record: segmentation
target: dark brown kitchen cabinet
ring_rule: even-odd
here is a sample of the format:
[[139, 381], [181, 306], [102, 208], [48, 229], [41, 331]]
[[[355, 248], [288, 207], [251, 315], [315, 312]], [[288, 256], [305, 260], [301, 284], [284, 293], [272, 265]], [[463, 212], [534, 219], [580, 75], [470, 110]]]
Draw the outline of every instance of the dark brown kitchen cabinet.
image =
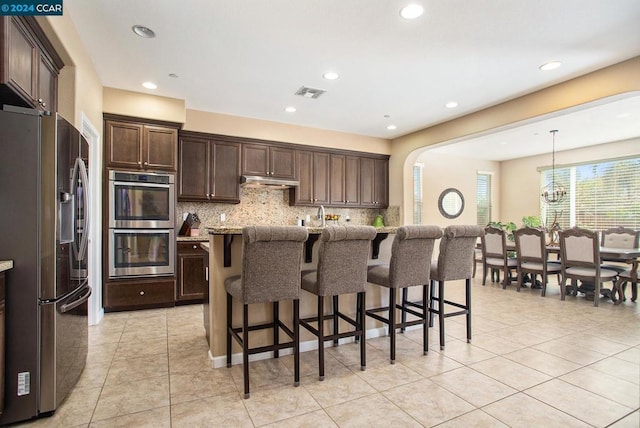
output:
[[65, 66], [33, 17], [15, 16], [0, 17], [0, 64], [0, 102], [51, 111], [57, 111], [57, 80], [60, 69]]
[[281, 178], [294, 179], [296, 175], [295, 162], [295, 150], [289, 148], [272, 145], [262, 144], [242, 144], [242, 175], [267, 176]]
[[290, 205], [329, 205], [330, 185], [329, 177], [330, 171], [330, 157], [329, 153], [299, 150], [296, 153], [297, 176], [300, 182], [299, 186], [291, 189]]
[[208, 252], [200, 247], [200, 244], [196, 242], [177, 242], [177, 265], [176, 302], [202, 302], [204, 295], [205, 287], [208, 287]]
[[386, 208], [388, 205], [388, 160], [364, 157], [360, 157], [360, 204], [362, 207], [377, 208]]
[[352, 156], [339, 154], [330, 154], [330, 204], [336, 206], [346, 206], [344, 207], [358, 206], [360, 202], [359, 194], [360, 168], [360, 158], [356, 156]]
[[177, 157], [178, 124], [161, 124], [141, 122], [134, 120], [124, 120], [118, 117], [105, 114], [105, 166], [112, 168], [117, 168], [141, 170], [147, 170], [176, 171]]
[[178, 193], [178, 201], [208, 201], [226, 203], [240, 203], [240, 186], [239, 182], [240, 170], [240, 144], [210, 135], [208, 137], [202, 134], [194, 135], [187, 133], [181, 133], [179, 144]]
[[175, 279], [172, 277], [165, 278], [160, 277], [156, 278], [146, 279], [141, 278], [126, 280], [105, 282], [103, 289], [103, 305], [106, 311], [112, 311], [142, 309], [161, 307], [169, 307], [175, 305]]

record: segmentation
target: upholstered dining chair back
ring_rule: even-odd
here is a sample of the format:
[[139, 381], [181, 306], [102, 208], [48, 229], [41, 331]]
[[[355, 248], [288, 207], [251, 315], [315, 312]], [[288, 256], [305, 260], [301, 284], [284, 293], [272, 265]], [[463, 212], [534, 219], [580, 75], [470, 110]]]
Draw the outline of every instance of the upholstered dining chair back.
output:
[[318, 252], [317, 279], [316, 284], [318, 296], [329, 296], [352, 293], [364, 292], [367, 284], [367, 262], [370, 254], [371, 242], [376, 235], [376, 229], [371, 226], [329, 226], [322, 230]]
[[301, 265], [303, 253], [303, 246], [308, 236], [307, 228], [296, 226], [249, 226], [242, 229], [243, 244], [241, 280], [239, 284], [241, 288], [241, 300], [246, 304], [269, 302], [299, 298]]
[[620, 248], [628, 249], [632, 248], [636, 248], [639, 246], [640, 234], [640, 230], [636, 231], [630, 228], [619, 227], [607, 229], [601, 232], [601, 245], [605, 247]]
[[545, 233], [542, 229], [525, 227], [515, 231], [514, 234], [517, 256], [521, 263], [546, 263], [545, 238]]
[[409, 225], [398, 228], [392, 246], [392, 253], [389, 266], [389, 286], [392, 288], [402, 288], [411, 286], [424, 285], [428, 284], [430, 279], [430, 267], [435, 241], [443, 236], [443, 232], [441, 228], [437, 226], [421, 225]]
[[492, 258], [503, 259], [506, 255], [506, 232], [503, 230], [489, 225], [484, 231], [483, 243], [484, 257], [489, 259]]
[[474, 250], [477, 238], [484, 236], [484, 231], [482, 227], [473, 225], [452, 225], [445, 228], [439, 247], [439, 254], [437, 264], [437, 269], [431, 271], [431, 280], [442, 281], [465, 279], [471, 278], [473, 268], [472, 264], [473, 260]]
[[582, 266], [583, 267], [599, 267], [599, 245], [597, 232], [586, 229], [574, 227], [575, 228], [566, 229], [560, 232], [561, 261], [564, 267]]

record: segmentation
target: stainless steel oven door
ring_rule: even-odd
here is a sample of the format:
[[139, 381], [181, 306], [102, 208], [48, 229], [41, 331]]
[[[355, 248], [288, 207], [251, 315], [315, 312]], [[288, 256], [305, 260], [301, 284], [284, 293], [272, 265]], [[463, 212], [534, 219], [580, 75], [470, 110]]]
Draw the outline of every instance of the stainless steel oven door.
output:
[[109, 229], [109, 278], [171, 275], [175, 273], [175, 229]]
[[109, 178], [109, 228], [175, 228], [174, 218], [175, 206], [175, 186], [173, 174], [143, 173], [116, 171], [110, 171]]

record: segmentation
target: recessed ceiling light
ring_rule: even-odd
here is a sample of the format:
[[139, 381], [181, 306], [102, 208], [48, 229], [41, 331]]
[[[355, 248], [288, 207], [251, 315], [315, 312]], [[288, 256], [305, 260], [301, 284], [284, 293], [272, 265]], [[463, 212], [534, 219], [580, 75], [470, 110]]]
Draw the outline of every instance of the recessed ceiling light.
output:
[[335, 72], [328, 72], [324, 74], [323, 73], [323, 78], [327, 80], [335, 80], [339, 78], [339, 74]]
[[285, 111], [288, 113], [292, 113], [296, 112], [297, 109], [296, 108], [292, 106], [289, 106], [285, 108]]
[[145, 38], [153, 38], [156, 36], [154, 31], [150, 29], [147, 27], [140, 25], [135, 25], [132, 27], [132, 31], [139, 36]]
[[562, 63], [559, 61], [554, 61], [543, 64], [539, 68], [540, 70], [547, 71], [555, 69], [561, 66]]
[[155, 83], [147, 81], [149, 82], [143, 82], [142, 86], [148, 89], [157, 89], [157, 85]]
[[445, 104], [446, 109], [447, 108], [454, 108], [458, 106], [458, 103], [454, 101], [451, 101]]
[[393, 130], [397, 129], [397, 126], [395, 125], [389, 125], [385, 128], [388, 130]]
[[502, 145], [506, 145], [509, 144], [505, 141], [503, 141], [498, 144]]
[[421, 5], [415, 4], [410, 4], [400, 9], [400, 14], [403, 18], [408, 19], [413, 19], [417, 18], [423, 14], [424, 10], [424, 9]]
[[631, 113], [622, 113], [615, 116], [618, 118], [627, 118], [631, 116]]

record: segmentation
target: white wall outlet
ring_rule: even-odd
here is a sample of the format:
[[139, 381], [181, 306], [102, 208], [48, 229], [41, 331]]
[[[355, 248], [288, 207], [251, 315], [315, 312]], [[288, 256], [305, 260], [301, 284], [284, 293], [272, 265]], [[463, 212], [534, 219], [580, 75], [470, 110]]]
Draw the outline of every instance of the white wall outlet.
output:
[[186, 212], [182, 214], [183, 221], [185, 221], [186, 220], [189, 214], [190, 213]]
[[226, 220], [226, 215], [225, 213], [221, 213], [220, 216], [220, 220], [221, 222], [225, 222]]

